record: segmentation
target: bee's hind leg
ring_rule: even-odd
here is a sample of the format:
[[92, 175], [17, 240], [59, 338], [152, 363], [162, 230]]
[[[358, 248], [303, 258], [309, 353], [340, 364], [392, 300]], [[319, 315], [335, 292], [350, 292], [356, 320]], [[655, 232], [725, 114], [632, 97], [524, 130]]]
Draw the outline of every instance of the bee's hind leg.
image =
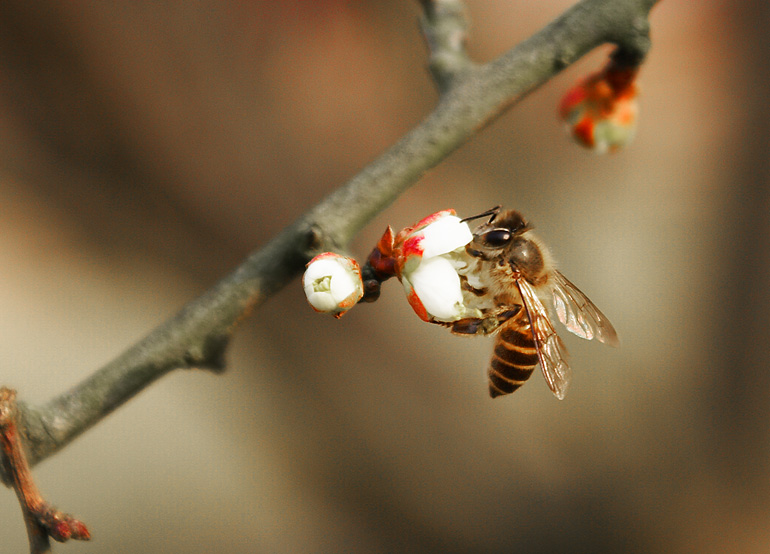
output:
[[445, 323], [453, 334], [462, 335], [487, 335], [494, 332], [506, 321], [518, 314], [522, 306], [505, 306], [492, 311], [482, 318], [464, 318], [453, 322]]

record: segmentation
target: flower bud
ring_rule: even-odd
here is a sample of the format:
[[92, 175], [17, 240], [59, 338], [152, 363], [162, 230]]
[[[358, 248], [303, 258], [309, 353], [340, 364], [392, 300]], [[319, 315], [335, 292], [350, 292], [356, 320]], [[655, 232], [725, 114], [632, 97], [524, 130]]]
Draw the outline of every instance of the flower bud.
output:
[[599, 153], [612, 152], [628, 144], [635, 134], [638, 114], [637, 87], [635, 83], [637, 68], [620, 68], [611, 62], [605, 70], [590, 76], [568, 91], [561, 101], [559, 112], [561, 119], [566, 122], [568, 132], [578, 143]]
[[467, 255], [464, 247], [474, 238], [468, 226], [455, 215], [454, 210], [445, 210], [428, 216], [413, 226], [404, 229], [397, 236], [394, 242], [393, 253], [397, 273], [405, 289], [409, 303], [420, 318], [426, 321], [446, 322], [477, 315], [477, 310], [470, 310], [464, 303], [458, 268], [467, 266]]
[[330, 252], [326, 252], [315, 257], [307, 264], [307, 268], [303, 276], [303, 286], [308, 301], [312, 308], [318, 312], [329, 313], [339, 318], [359, 301], [363, 295], [363, 286], [359, 264], [354, 259]]

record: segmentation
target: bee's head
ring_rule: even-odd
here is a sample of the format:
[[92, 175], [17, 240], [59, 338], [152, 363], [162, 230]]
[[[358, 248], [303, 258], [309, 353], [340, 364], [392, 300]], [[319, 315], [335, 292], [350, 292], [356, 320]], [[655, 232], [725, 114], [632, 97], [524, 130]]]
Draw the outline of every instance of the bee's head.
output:
[[473, 233], [473, 240], [466, 249], [471, 256], [487, 259], [498, 256], [511, 247], [519, 236], [531, 227], [519, 212], [512, 210], [500, 210], [499, 206], [479, 215], [464, 219], [463, 221], [468, 221], [489, 215], [489, 220], [475, 229]]
[[540, 247], [530, 236], [531, 227], [521, 214], [514, 210], [501, 210], [497, 207], [471, 219], [490, 215], [490, 219], [475, 230], [473, 234], [473, 241], [466, 246], [466, 251], [472, 256], [486, 260], [496, 259], [501, 266], [507, 262], [526, 275], [537, 275], [542, 271], [544, 264], [543, 256]]

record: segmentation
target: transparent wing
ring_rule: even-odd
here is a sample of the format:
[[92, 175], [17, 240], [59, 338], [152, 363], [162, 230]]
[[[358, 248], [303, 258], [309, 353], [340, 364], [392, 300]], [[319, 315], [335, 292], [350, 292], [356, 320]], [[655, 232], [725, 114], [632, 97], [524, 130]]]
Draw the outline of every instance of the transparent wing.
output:
[[528, 315], [537, 350], [538, 357], [543, 374], [549, 387], [557, 398], [564, 399], [571, 375], [571, 370], [567, 362], [567, 353], [566, 348], [556, 332], [545, 307], [538, 297], [533, 287], [525, 279], [521, 278], [516, 281]]
[[570, 332], [582, 338], [590, 340], [595, 338], [601, 342], [613, 346], [619, 346], [619, 339], [613, 326], [604, 314], [572, 283], [558, 271], [554, 271], [553, 276], [555, 284], [553, 291], [553, 301], [558, 318]]

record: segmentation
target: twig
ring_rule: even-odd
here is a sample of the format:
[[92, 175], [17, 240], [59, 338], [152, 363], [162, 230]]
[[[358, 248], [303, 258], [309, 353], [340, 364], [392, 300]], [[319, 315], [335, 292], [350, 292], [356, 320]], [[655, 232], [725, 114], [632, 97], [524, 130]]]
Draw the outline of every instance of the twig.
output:
[[447, 91], [456, 80], [473, 67], [473, 63], [466, 52], [466, 46], [468, 23], [465, 12], [465, 6], [461, 0], [419, 0], [423, 8], [424, 14], [421, 20], [421, 27], [430, 55], [428, 66], [438, 87], [441, 92]]
[[89, 540], [91, 535], [83, 523], [69, 515], [57, 510], [43, 499], [32, 477], [22, 444], [17, 422], [16, 392], [3, 387], [0, 391], [0, 448], [3, 454], [2, 459], [5, 470], [11, 477], [13, 487], [19, 500], [27, 529], [31, 554], [50, 552], [50, 537], [59, 542], [64, 542], [70, 539]]
[[[452, 32], [428, 29], [433, 57], [443, 58], [439, 51], [448, 48], [459, 62], [438, 71], [446, 78], [440, 102], [427, 118], [345, 185], [335, 191], [250, 257], [232, 274], [106, 366], [70, 390], [40, 407], [19, 406], [21, 423], [32, 465], [55, 452], [171, 369], [201, 367], [220, 371], [230, 336], [239, 321], [302, 271], [305, 262], [320, 251], [345, 251], [348, 243], [374, 216], [392, 203], [399, 195], [504, 110], [590, 50], [606, 42], [617, 43], [620, 58], [642, 60], [649, 48], [647, 15], [656, 0], [583, 0], [535, 35], [492, 62], [478, 66], [465, 61]], [[444, 20], [437, 8], [456, 2], [424, 1], [426, 26]], [[0, 478], [9, 483], [11, 475], [0, 471]]]

